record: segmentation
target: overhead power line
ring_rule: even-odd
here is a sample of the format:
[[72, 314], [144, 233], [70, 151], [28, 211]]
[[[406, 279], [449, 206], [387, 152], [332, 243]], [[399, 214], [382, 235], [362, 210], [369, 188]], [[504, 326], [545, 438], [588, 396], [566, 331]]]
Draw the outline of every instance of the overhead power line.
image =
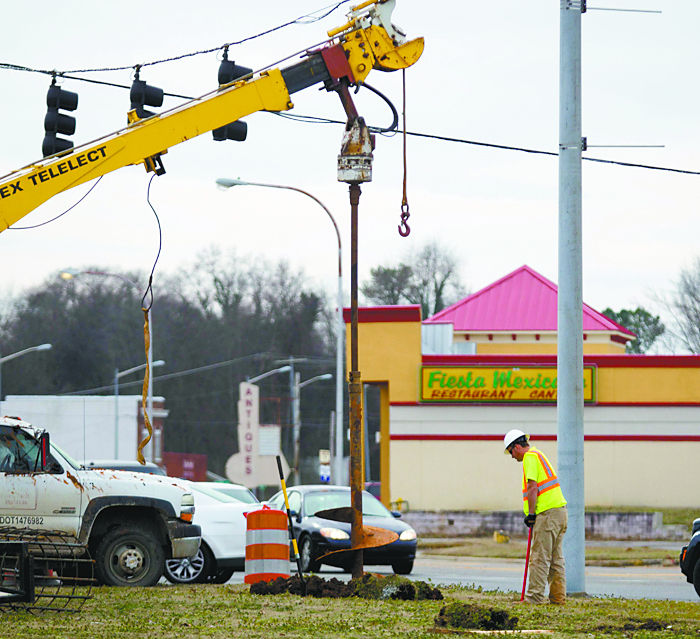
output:
[[309, 24], [320, 21], [351, 0], [340, 0], [334, 3], [253, 35], [234, 41], [229, 42], [210, 48], [185, 53], [169, 57], [136, 64], [106, 67], [99, 67], [76, 69], [69, 69], [61, 71], [46, 69], [38, 69], [10, 63], [0, 63], [0, 68], [11, 70], [31, 72], [62, 76], [65, 74], [76, 73], [108, 72], [130, 70], [137, 66], [141, 68], [176, 61], [195, 56], [215, 52], [231, 46], [235, 46], [270, 34], [274, 32], [295, 24]]
[[[559, 152], [508, 145], [504, 145], [472, 140], [450, 136], [424, 133], [413, 131], [406, 131], [407, 135], [416, 137], [490, 148], [550, 156], [558, 156]], [[700, 175], [700, 171], [696, 171], [645, 164], [582, 156], [582, 160], [638, 168], [692, 175]], [[279, 113], [272, 113], [277, 116], [313, 124], [347, 124], [343, 121], [313, 116], [308, 116], [300, 114]], [[377, 127], [369, 126], [371, 131], [377, 133], [383, 133], [384, 129]]]

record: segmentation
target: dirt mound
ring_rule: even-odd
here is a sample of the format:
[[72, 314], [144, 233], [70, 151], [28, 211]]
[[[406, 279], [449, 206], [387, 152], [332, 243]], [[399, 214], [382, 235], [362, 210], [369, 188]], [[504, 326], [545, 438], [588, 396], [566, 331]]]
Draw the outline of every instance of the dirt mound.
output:
[[435, 619], [435, 625], [439, 627], [462, 628], [489, 630], [512, 630], [517, 626], [518, 618], [510, 616], [506, 611], [492, 608], [486, 608], [473, 604], [455, 602], [442, 607], [439, 614]]
[[355, 596], [367, 599], [430, 600], [442, 600], [443, 596], [440, 590], [422, 581], [413, 582], [405, 577], [395, 576], [383, 577], [379, 575], [366, 574], [361, 578], [352, 580], [346, 583], [335, 578], [325, 580], [315, 575], [306, 578], [303, 584], [297, 574], [286, 579], [281, 577], [269, 582], [262, 581], [250, 585], [251, 594], [265, 595], [270, 594], [281, 594], [287, 592], [291, 594], [319, 597], [339, 598]]
[[347, 584], [335, 578], [327, 581], [315, 575], [306, 578], [303, 584], [297, 574], [288, 578], [279, 577], [271, 582], [261, 581], [250, 585], [250, 593], [262, 595], [288, 593], [299, 595], [306, 595], [318, 597], [340, 598], [354, 595], [352, 588]]
[[652, 619], [643, 620], [630, 618], [627, 622], [620, 626], [605, 625], [595, 628], [596, 631], [608, 633], [623, 631], [636, 631], [640, 630], [659, 631], [665, 630], [670, 624]]
[[369, 573], [364, 575], [359, 579], [353, 579], [349, 583], [353, 588], [355, 596], [368, 599], [429, 600], [442, 600], [443, 596], [440, 590], [432, 587], [424, 581], [412, 581], [408, 578], [395, 575], [385, 577]]

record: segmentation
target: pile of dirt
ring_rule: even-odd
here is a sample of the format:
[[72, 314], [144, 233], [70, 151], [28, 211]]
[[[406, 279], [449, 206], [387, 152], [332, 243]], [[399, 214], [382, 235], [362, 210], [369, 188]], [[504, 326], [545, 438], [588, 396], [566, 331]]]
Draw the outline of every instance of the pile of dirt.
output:
[[412, 581], [405, 577], [394, 575], [388, 577], [367, 573], [359, 579], [353, 579], [349, 583], [353, 588], [355, 596], [367, 599], [429, 600], [442, 600], [443, 596], [439, 588], [434, 588], [424, 581]]
[[251, 594], [263, 595], [288, 593], [298, 595], [305, 595], [317, 597], [342, 598], [354, 595], [352, 588], [347, 584], [335, 578], [327, 581], [315, 575], [306, 578], [303, 584], [297, 574], [288, 578], [280, 577], [269, 582], [261, 581], [250, 585]]
[[621, 626], [604, 625], [596, 627], [595, 630], [601, 632], [610, 633], [622, 631], [636, 631], [640, 630], [659, 631], [665, 630], [671, 624], [652, 619], [641, 620], [639, 619], [630, 619]]
[[487, 630], [514, 630], [518, 623], [518, 618], [509, 615], [506, 611], [492, 608], [485, 608], [474, 604], [455, 602], [442, 607], [439, 614], [435, 619], [435, 625], [439, 627], [478, 629]]
[[302, 583], [297, 574], [288, 578], [280, 577], [272, 581], [267, 582], [263, 581], [251, 584], [250, 589], [251, 594], [265, 595], [286, 593], [319, 597], [339, 598], [355, 596], [367, 599], [429, 600], [442, 600], [443, 596], [440, 590], [422, 581], [414, 582], [405, 577], [395, 575], [387, 577], [367, 573], [361, 579], [354, 579], [346, 583], [336, 578], [326, 580], [316, 575], [309, 576]]

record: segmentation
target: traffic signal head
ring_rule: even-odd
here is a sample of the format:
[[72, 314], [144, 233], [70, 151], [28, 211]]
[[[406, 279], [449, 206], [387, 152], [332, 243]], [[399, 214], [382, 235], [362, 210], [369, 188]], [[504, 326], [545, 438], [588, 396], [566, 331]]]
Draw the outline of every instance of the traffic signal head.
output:
[[158, 107], [162, 106], [163, 102], [164, 93], [162, 89], [149, 85], [144, 81], [141, 80], [137, 78], [133, 81], [130, 92], [131, 110], [135, 110], [139, 119], [141, 119], [153, 116], [155, 113], [144, 109], [144, 106], [154, 106]]
[[242, 66], [236, 65], [236, 63], [225, 58], [221, 61], [218, 73], [218, 81], [220, 85], [227, 84], [239, 78], [251, 74], [253, 69]]
[[[228, 84], [239, 78], [252, 73], [252, 69], [234, 64], [234, 62], [227, 59], [227, 52], [225, 52], [224, 57], [220, 64], [218, 72], [218, 81], [220, 85]], [[244, 141], [247, 136], [247, 124], [242, 121], [236, 121], [212, 131], [213, 139], [217, 141], [231, 140], [240, 141]]]
[[73, 135], [76, 128], [76, 118], [59, 112], [59, 110], [74, 111], [78, 104], [78, 94], [64, 89], [56, 85], [54, 80], [47, 93], [47, 111], [44, 121], [45, 134], [42, 146], [42, 152], [44, 157], [73, 148], [73, 141], [57, 137], [57, 134], [66, 135]]
[[229, 140], [241, 141], [245, 141], [247, 136], [247, 123], [240, 121], [236, 121], [212, 131], [214, 140], [219, 141]]

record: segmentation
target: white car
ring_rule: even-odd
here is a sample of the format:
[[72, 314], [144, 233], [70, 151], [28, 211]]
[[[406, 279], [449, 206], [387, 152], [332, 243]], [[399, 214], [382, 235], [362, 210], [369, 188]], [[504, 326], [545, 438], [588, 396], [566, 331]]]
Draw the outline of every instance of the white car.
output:
[[234, 498], [213, 490], [206, 486], [207, 482], [186, 482], [191, 489], [195, 502], [195, 513], [193, 522], [201, 527], [202, 540], [198, 553], [193, 557], [182, 559], [168, 559], [165, 563], [165, 576], [170, 582], [178, 584], [189, 583], [226, 583], [236, 570], [241, 571], [245, 569], [246, 534], [246, 514], [260, 507], [258, 503], [244, 503]]
[[201, 487], [211, 489], [234, 498], [242, 502], [252, 504], [260, 503], [258, 499], [253, 492], [249, 490], [246, 486], [225, 482], [196, 482], [194, 487]]

